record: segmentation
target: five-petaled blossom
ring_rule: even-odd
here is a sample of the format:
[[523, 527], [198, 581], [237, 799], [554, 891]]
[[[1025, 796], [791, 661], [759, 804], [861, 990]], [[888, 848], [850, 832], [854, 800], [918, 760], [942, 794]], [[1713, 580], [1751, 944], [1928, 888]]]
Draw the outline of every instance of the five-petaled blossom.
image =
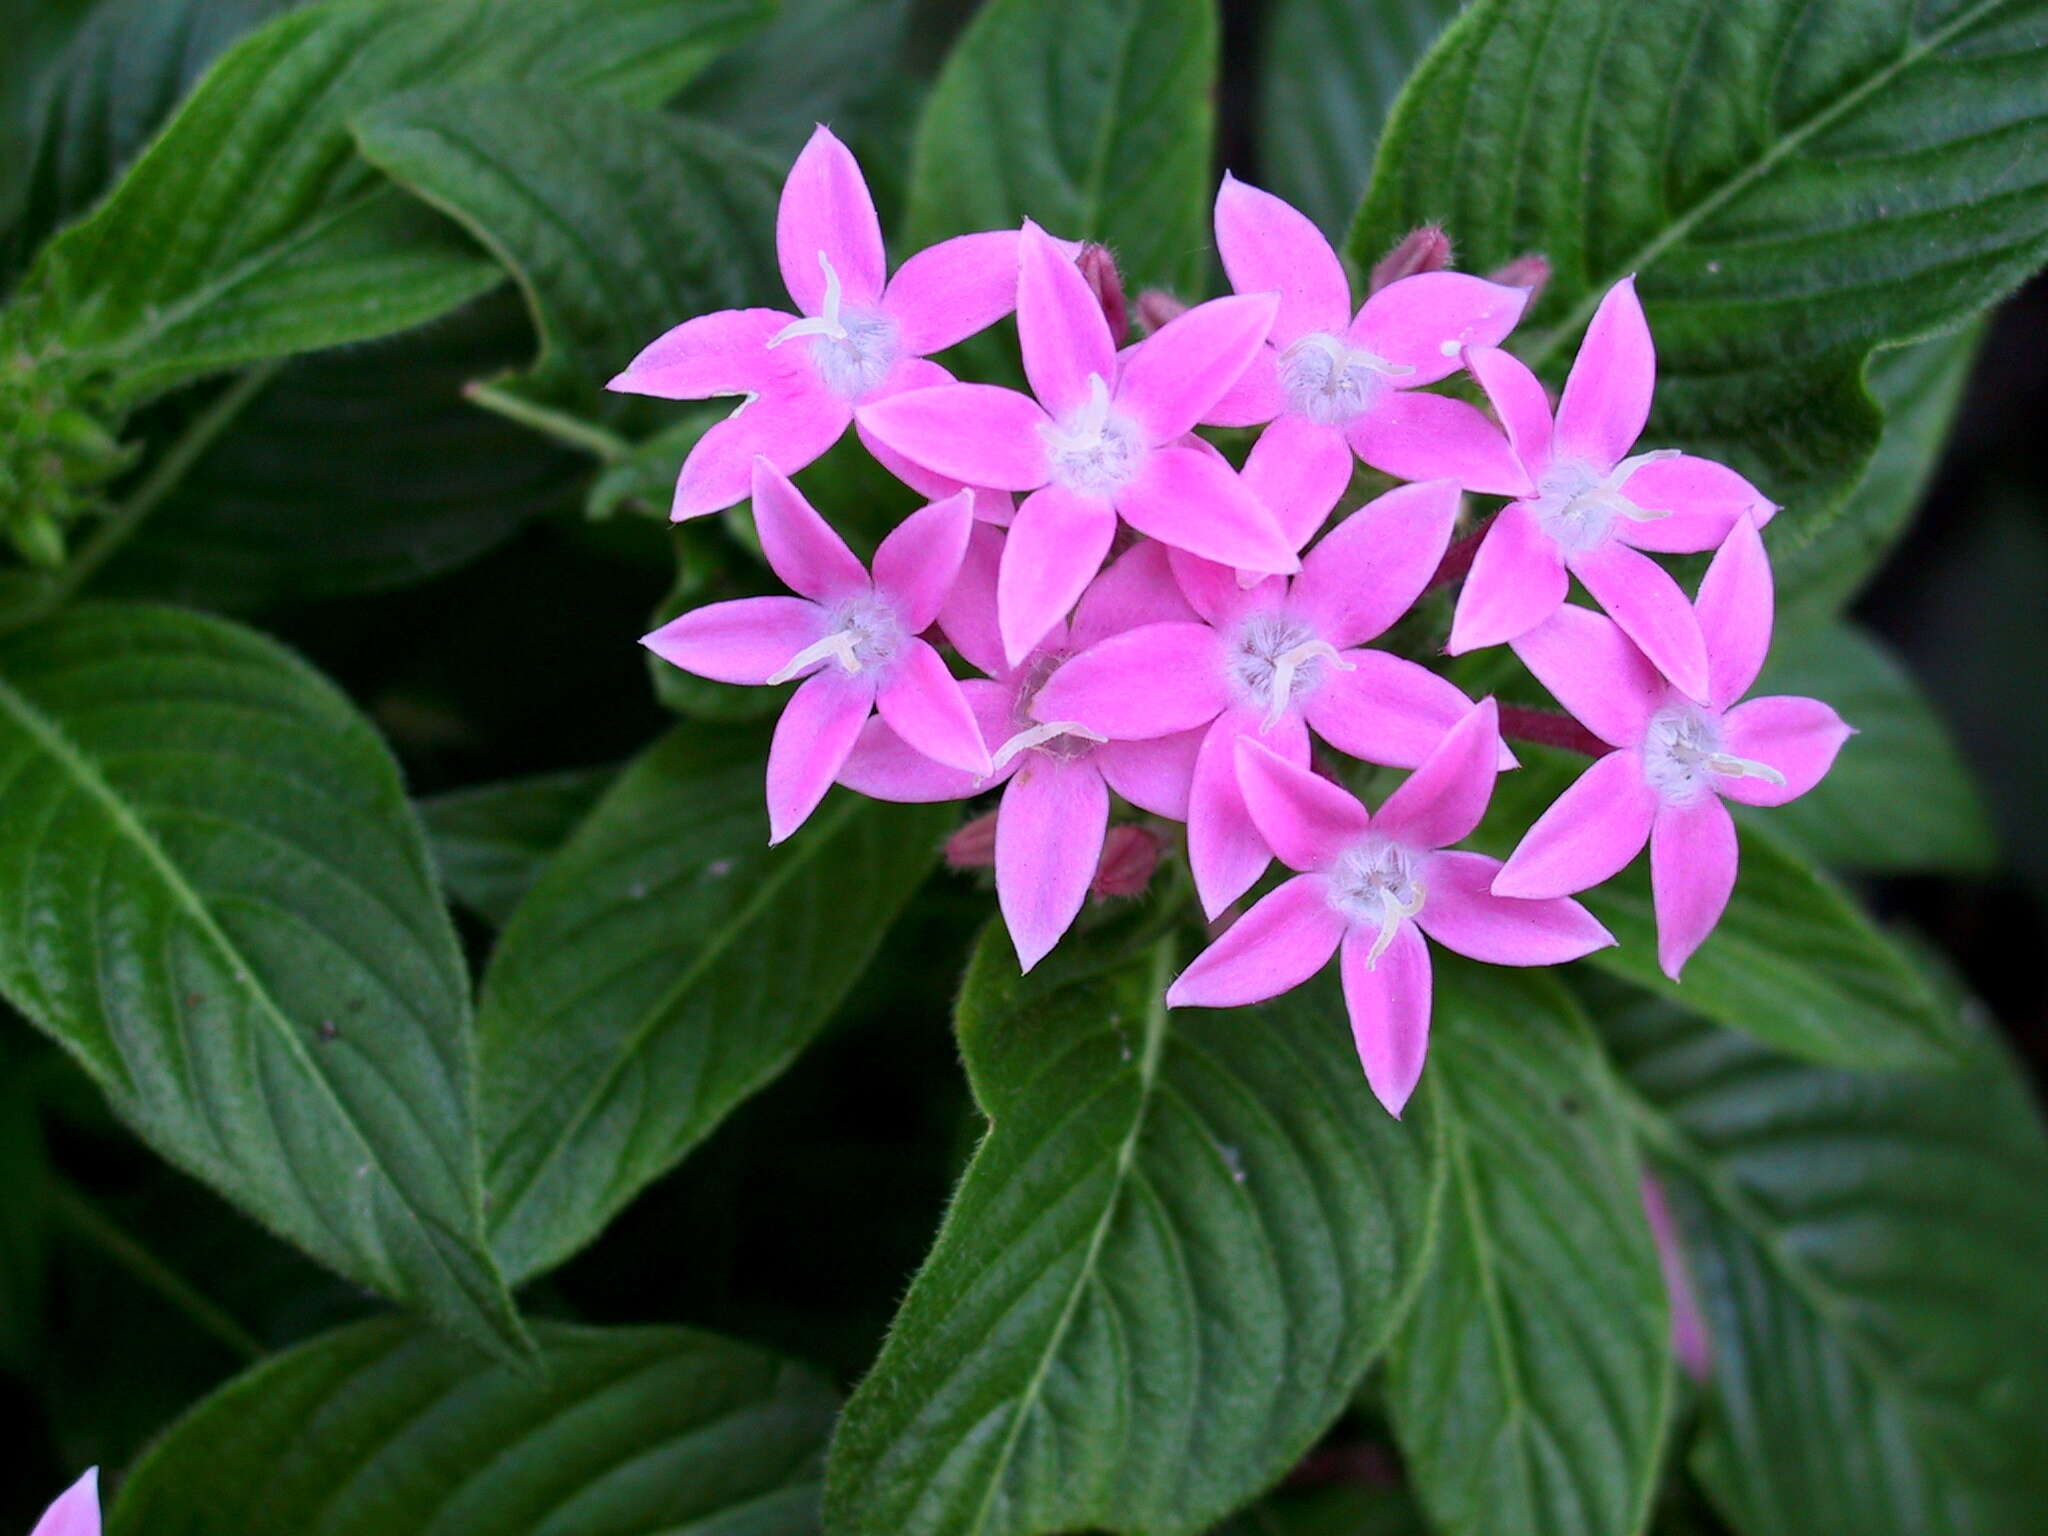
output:
[[30, 1536], [99, 1536], [102, 1528], [98, 1489], [97, 1468], [88, 1471], [49, 1507], [32, 1532]]
[[1495, 964], [1527, 967], [1563, 963], [1615, 942], [1602, 925], [1571, 899], [1524, 900], [1500, 897], [1490, 889], [1501, 864], [1479, 853], [1444, 851], [1473, 831], [1491, 797], [1500, 747], [1496, 706], [1488, 699], [1467, 714], [1373, 816], [1346, 790], [1247, 738], [1235, 744], [1239, 778], [1252, 819], [1282, 862], [1297, 873], [1253, 906], [1179, 976], [1167, 993], [1168, 1006], [1236, 1007], [1266, 1000], [1307, 981], [1341, 948], [1341, 976], [1354, 1039], [1369, 1085], [1386, 1108], [1398, 1116], [1419, 1079], [1426, 1053], [1431, 1009], [1431, 968], [1423, 934], [1454, 952]]
[[1762, 668], [1772, 632], [1773, 578], [1753, 520], [1739, 520], [1702, 578], [1696, 610], [1708, 657], [1703, 700], [1676, 686], [1613, 622], [1589, 610], [1569, 605], [1513, 643], [1518, 656], [1582, 725], [1611, 746], [1533, 825], [1494, 883], [1496, 894], [1520, 898], [1553, 897], [1590, 888], [1624, 868], [1649, 842], [1660, 966], [1673, 980], [1719, 920], [1733, 888], [1738, 854], [1735, 828], [1723, 798], [1758, 806], [1779, 806], [1807, 792], [1825, 775], [1851, 731], [1830, 706], [1809, 698], [1769, 695], [1738, 704]]
[[1307, 766], [1311, 731], [1349, 755], [1390, 766], [1415, 768], [1473, 705], [1454, 685], [1413, 661], [1364, 647], [1408, 611], [1444, 555], [1461, 496], [1455, 482], [1445, 480], [1395, 488], [1346, 519], [1310, 550], [1295, 578], [1270, 577], [1247, 589], [1230, 569], [1176, 552], [1173, 571], [1194, 613], [1188, 621], [1151, 623], [1110, 636], [1082, 652], [1049, 679], [1033, 707], [1039, 718], [1070, 721], [1111, 740], [1130, 741], [1203, 730], [1187, 817], [1189, 860], [1205, 908], [1212, 917], [1251, 886], [1272, 856], [1246, 808], [1236, 772], [1235, 744], [1242, 736], [1261, 738], [1289, 761]]
[[1017, 665], [1074, 605], [1109, 553], [1118, 518], [1169, 545], [1252, 571], [1286, 573], [1297, 569], [1296, 545], [1220, 456], [1182, 441], [1262, 346], [1276, 311], [1272, 295], [1221, 298], [1192, 308], [1119, 357], [1100, 303], [1078, 266], [1042, 231], [1027, 222], [1018, 248], [1017, 321], [1025, 371], [1035, 397], [983, 384], [947, 384], [890, 395], [861, 407], [858, 418], [872, 436], [914, 463], [961, 483], [1031, 493], [1016, 511], [999, 574], [998, 619], [1007, 659]]
[[[1014, 230], [970, 234], [938, 243], [912, 257], [889, 278], [877, 213], [851, 151], [821, 125], [796, 160], [781, 192], [776, 242], [783, 281], [800, 315], [761, 307], [721, 311], [686, 320], [649, 345], [608, 387], [678, 401], [741, 394], [742, 406], [703, 435], [682, 464], [672, 514], [679, 521], [714, 512], [745, 499], [757, 455], [788, 475], [811, 463], [842, 435], [860, 404], [897, 391], [950, 382], [951, 374], [926, 358], [997, 322], [1015, 306], [1018, 236]], [[870, 440], [866, 445], [889, 468], [929, 497], [960, 489], [916, 471]]]
[[1560, 609], [1574, 574], [1622, 629], [1678, 687], [1697, 700], [1707, 696], [1707, 660], [1700, 628], [1676, 580], [1641, 551], [1685, 553], [1714, 549], [1745, 514], [1762, 525], [1777, 509], [1741, 476], [1717, 463], [1664, 448], [1630, 455], [1647, 421], [1655, 379], [1655, 353], [1632, 277], [1607, 292], [1590, 324], [1553, 416], [1542, 386], [1525, 364], [1487, 346], [1469, 349], [1465, 359], [1500, 416], [1534, 492], [1504, 509], [1488, 528], [1460, 594], [1447, 649], [1453, 654], [1516, 639]]
[[988, 774], [994, 767], [968, 701], [938, 652], [919, 635], [934, 622], [957, 577], [974, 523], [965, 491], [913, 513], [881, 542], [870, 573], [790, 482], [764, 459], [755, 460], [752, 502], [762, 549], [772, 569], [799, 597], [766, 596], [714, 603], [687, 612], [642, 639], [651, 651], [686, 671], [722, 682], [763, 685], [803, 678], [781, 715], [768, 752], [767, 793], [772, 843], [786, 839], [812, 813], [839, 771], [874, 710], [926, 756], [969, 773]]

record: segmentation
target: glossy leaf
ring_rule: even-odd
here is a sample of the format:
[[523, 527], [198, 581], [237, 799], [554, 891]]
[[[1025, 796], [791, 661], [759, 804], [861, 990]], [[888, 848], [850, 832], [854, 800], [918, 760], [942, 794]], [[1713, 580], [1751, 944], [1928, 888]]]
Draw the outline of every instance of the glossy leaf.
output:
[[1399, 1123], [1366, 1090], [1332, 978], [1259, 1010], [1166, 1012], [1162, 998], [1178, 953], [1171, 937], [1135, 948], [1072, 942], [1020, 979], [1007, 935], [992, 929], [978, 946], [961, 993], [957, 1023], [969, 1077], [990, 1126], [877, 1363], [848, 1406], [828, 1465], [827, 1530], [907, 1536], [1014, 1536], [1081, 1530], [1195, 1532], [1273, 1484], [1335, 1418], [1412, 1298], [1426, 1258], [1439, 1174], [1437, 1116], [1425, 1098]]
[[702, 1333], [674, 1328], [599, 1329], [550, 1324], [536, 1328], [542, 1371], [498, 1366], [432, 1333], [387, 1319], [333, 1332], [260, 1365], [207, 1399], [170, 1430], [123, 1482], [108, 1528], [112, 1536], [333, 1536], [372, 1531], [389, 1536], [461, 1531], [464, 1536], [594, 1536], [600, 1532], [714, 1532], [750, 1536], [807, 1536], [816, 1530], [817, 1466], [835, 1406], [832, 1390], [808, 1371], [765, 1351]]
[[826, 1022], [858, 980], [894, 917], [930, 868], [952, 807], [894, 807], [840, 793], [785, 846], [769, 849], [762, 786], [766, 731], [710, 727], [673, 731], [625, 770], [510, 917], [485, 977], [479, 1023], [486, 1178], [494, 1246], [509, 1274], [524, 1280], [588, 1243], [633, 1196], [701, 1141], [731, 1109], [780, 1073]]
[[522, 1332], [483, 1239], [474, 1127], [467, 976], [429, 867], [424, 843], [383, 743], [340, 692], [272, 643], [232, 625], [166, 609], [83, 607], [0, 640], [0, 912], [0, 990], [83, 1064], [121, 1116], [159, 1151], [336, 1270], [501, 1350], [521, 1348]]
[[540, 775], [441, 794], [420, 802], [419, 809], [443, 885], [450, 896], [500, 927], [538, 880], [547, 860], [560, 849], [616, 776], [616, 768], [603, 767]]

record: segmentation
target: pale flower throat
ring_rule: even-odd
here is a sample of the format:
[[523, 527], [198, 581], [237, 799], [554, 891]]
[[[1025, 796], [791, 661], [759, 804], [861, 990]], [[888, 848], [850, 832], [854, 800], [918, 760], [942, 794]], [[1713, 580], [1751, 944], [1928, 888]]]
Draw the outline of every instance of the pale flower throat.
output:
[[1144, 446], [1133, 422], [1113, 409], [1108, 383], [1100, 374], [1089, 374], [1089, 398], [1062, 421], [1040, 423], [1039, 430], [1048, 450], [1050, 482], [1083, 495], [1105, 495], [1128, 483], [1137, 471]]
[[1678, 450], [1658, 449], [1626, 459], [1604, 476], [1583, 463], [1568, 461], [1552, 465], [1542, 478], [1537, 496], [1529, 502], [1543, 530], [1564, 550], [1575, 553], [1589, 551], [1607, 542], [1617, 519], [1639, 522], [1655, 521], [1669, 515], [1668, 511], [1641, 508], [1618, 488], [1643, 465], [1677, 456]]
[[1270, 611], [1248, 616], [1231, 637], [1226, 648], [1226, 666], [1239, 695], [1266, 708], [1261, 730], [1268, 731], [1282, 718], [1298, 696], [1307, 693], [1322, 681], [1326, 667], [1344, 671], [1356, 670], [1330, 643], [1319, 638], [1308, 626], [1280, 612]]
[[1022, 752], [1035, 749], [1064, 762], [1081, 757], [1108, 738], [1077, 721], [1037, 722], [1028, 714], [1039, 690], [1066, 658], [1065, 653], [1045, 652], [1035, 657], [1020, 685], [1012, 709], [1015, 732], [992, 753], [992, 773], [1000, 770]]
[[1690, 703], [1674, 703], [1658, 711], [1651, 719], [1641, 748], [1645, 780], [1667, 804], [1688, 805], [1713, 789], [1714, 777], [1754, 778], [1783, 787], [1786, 781], [1782, 773], [1766, 764], [1736, 756], [1725, 750], [1721, 717]]
[[1365, 964], [1371, 970], [1393, 941], [1403, 921], [1418, 914], [1425, 906], [1427, 891], [1417, 872], [1422, 855], [1383, 836], [1369, 835], [1340, 856], [1327, 873], [1327, 899], [1334, 910], [1354, 924], [1378, 929]]
[[821, 661], [836, 660], [848, 676], [883, 666], [895, 658], [905, 637], [901, 619], [888, 600], [871, 591], [845, 600], [829, 610], [829, 629], [825, 635], [796, 654], [766, 682], [771, 685], [790, 681]]
[[1344, 338], [1330, 333], [1313, 333], [1299, 338], [1280, 353], [1278, 361], [1279, 382], [1292, 410], [1321, 425], [1343, 427], [1374, 406], [1391, 378], [1414, 373], [1414, 368], [1391, 363], [1372, 352], [1351, 346]]
[[818, 258], [826, 284], [821, 316], [801, 318], [782, 328], [767, 344], [771, 349], [796, 338], [811, 337], [810, 359], [828, 389], [848, 401], [858, 401], [883, 381], [898, 358], [897, 327], [884, 313], [843, 307], [841, 283], [825, 252], [819, 251]]

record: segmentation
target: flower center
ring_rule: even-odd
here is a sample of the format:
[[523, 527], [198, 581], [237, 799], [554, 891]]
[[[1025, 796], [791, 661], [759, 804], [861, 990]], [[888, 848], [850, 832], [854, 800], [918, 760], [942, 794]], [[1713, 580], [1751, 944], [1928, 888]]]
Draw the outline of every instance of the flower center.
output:
[[1352, 923], [1378, 929], [1366, 963], [1370, 970], [1391, 944], [1403, 921], [1422, 911], [1428, 894], [1417, 870], [1422, 856], [1416, 851], [1379, 835], [1370, 835], [1340, 855], [1327, 874], [1328, 900], [1332, 908]]
[[1226, 666], [1241, 697], [1267, 710], [1260, 730], [1269, 731], [1299, 698], [1321, 684], [1327, 669], [1354, 670], [1330, 643], [1319, 638], [1312, 629], [1281, 612], [1268, 611], [1251, 615], [1240, 624], [1226, 646]]
[[1103, 495], [1125, 485], [1136, 473], [1144, 446], [1132, 421], [1112, 409], [1107, 381], [1097, 374], [1090, 374], [1090, 398], [1062, 422], [1041, 424], [1040, 429], [1049, 453], [1051, 482], [1071, 491], [1091, 495]]
[[1642, 747], [1645, 780], [1665, 802], [1676, 805], [1691, 804], [1715, 789], [1716, 777], [1757, 778], [1783, 787], [1784, 775], [1769, 765], [1729, 754], [1725, 748], [1720, 715], [1683, 701], [1666, 706], [1651, 718]]
[[769, 342], [770, 349], [797, 338], [810, 337], [810, 359], [827, 388], [844, 399], [857, 402], [879, 385], [899, 358], [897, 326], [882, 312], [842, 307], [840, 280], [824, 251], [817, 255], [827, 281], [821, 315], [799, 319], [782, 328]]
[[1377, 403], [1392, 378], [1412, 373], [1412, 368], [1391, 363], [1369, 351], [1350, 346], [1345, 339], [1330, 333], [1311, 333], [1296, 340], [1280, 353], [1278, 364], [1281, 386], [1292, 410], [1321, 425], [1343, 427]]
[[1031, 718], [1029, 712], [1038, 691], [1066, 658], [1066, 653], [1046, 651], [1037, 655], [1026, 669], [1012, 705], [1012, 735], [992, 753], [992, 771], [998, 771], [1023, 751], [1034, 750], [1060, 761], [1071, 761], [1084, 757], [1107, 738], [1077, 721], [1040, 722]]
[[872, 591], [844, 600], [828, 612], [828, 631], [819, 639], [799, 652], [767, 681], [772, 685], [788, 681], [821, 663], [835, 659], [846, 674], [852, 675], [879, 668], [894, 660], [906, 638], [900, 618], [891, 603]]
[[1641, 522], [1653, 521], [1669, 515], [1668, 511], [1642, 508], [1618, 489], [1643, 464], [1676, 456], [1677, 450], [1650, 451], [1623, 461], [1605, 476], [1582, 462], [1568, 461], [1555, 464], [1542, 476], [1536, 497], [1530, 503], [1544, 531], [1566, 552], [1586, 552], [1607, 542], [1617, 518]]

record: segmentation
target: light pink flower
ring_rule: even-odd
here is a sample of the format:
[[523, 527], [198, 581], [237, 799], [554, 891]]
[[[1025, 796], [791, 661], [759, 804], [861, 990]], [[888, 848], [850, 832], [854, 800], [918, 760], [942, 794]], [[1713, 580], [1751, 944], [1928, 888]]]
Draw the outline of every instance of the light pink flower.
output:
[[32, 1532], [30, 1536], [99, 1536], [102, 1528], [98, 1491], [98, 1474], [96, 1468], [88, 1471], [50, 1506]]
[[759, 597], [715, 603], [688, 612], [646, 636], [642, 643], [667, 661], [693, 674], [728, 683], [766, 685], [804, 678], [784, 709], [771, 743], [766, 775], [772, 843], [782, 842], [809, 816], [830, 786], [873, 710], [923, 753], [968, 773], [989, 773], [991, 759], [966, 697], [939, 654], [918, 635], [933, 623], [955, 582], [974, 525], [964, 491], [912, 514], [883, 540], [875, 555], [873, 577], [789, 481], [764, 459], [756, 459], [752, 493], [757, 528], [768, 563], [798, 597]]
[[[799, 314], [764, 308], [721, 311], [686, 321], [649, 345], [608, 388], [680, 401], [743, 394], [742, 404], [700, 439], [683, 463], [671, 516], [681, 520], [715, 512], [745, 499], [757, 455], [788, 475], [811, 463], [841, 436], [861, 403], [896, 391], [950, 382], [952, 375], [926, 358], [1003, 318], [1015, 306], [1017, 234], [996, 230], [949, 239], [916, 254], [888, 277], [879, 222], [866, 184], [850, 150], [820, 125], [796, 160], [784, 185], [776, 227], [781, 275]], [[928, 496], [944, 496], [961, 487], [924, 473], [868, 440], [883, 465]]]
[[1037, 694], [1068, 653], [1134, 625], [1194, 618], [1167, 570], [1165, 547], [1143, 542], [1118, 559], [1093, 582], [1076, 610], [1071, 631], [1060, 622], [1018, 667], [1010, 667], [994, 622], [994, 599], [1004, 534], [982, 525], [974, 533], [955, 594], [940, 616], [940, 625], [964, 658], [990, 676], [962, 684], [987, 741], [998, 742], [991, 774], [970, 774], [934, 761], [908, 744], [885, 717], [869, 722], [842, 770], [840, 781], [863, 794], [893, 802], [958, 800], [1005, 783], [995, 827], [994, 857], [999, 903], [1024, 970], [1036, 964], [1072, 925], [1098, 872], [1108, 820], [1110, 790], [1149, 813], [1184, 820], [1199, 738], [1193, 735], [1117, 743], [1068, 721], [1042, 722], [1030, 713]]
[[1226, 175], [1215, 204], [1215, 230], [1224, 267], [1237, 293], [1278, 291], [1281, 302], [1269, 337], [1238, 383], [1204, 418], [1216, 425], [1245, 426], [1271, 422], [1259, 445], [1297, 465], [1297, 474], [1333, 502], [1349, 481], [1352, 450], [1367, 464], [1405, 480], [1452, 478], [1473, 491], [1510, 496], [1525, 493], [1529, 483], [1499, 429], [1471, 404], [1420, 390], [1458, 371], [1465, 345], [1499, 343], [1521, 318], [1527, 292], [1463, 274], [1432, 270], [1390, 281], [1353, 313], [1350, 284], [1335, 252], [1311, 221], [1283, 200]]
[[1039, 718], [1069, 721], [1112, 740], [1138, 740], [1195, 730], [1204, 732], [1188, 812], [1190, 862], [1205, 909], [1212, 918], [1251, 886], [1271, 856], [1245, 805], [1236, 770], [1235, 743], [1244, 735], [1262, 738], [1289, 762], [1308, 764], [1311, 730], [1347, 754], [1390, 766], [1418, 766], [1473, 703], [1452, 684], [1410, 660], [1363, 647], [1408, 610], [1442, 557], [1459, 504], [1458, 485], [1446, 480], [1396, 488], [1353, 514], [1308, 552], [1297, 578], [1271, 577], [1246, 590], [1231, 569], [1183, 555], [1173, 556], [1174, 571], [1195, 613], [1187, 620], [1132, 627], [1086, 648], [1048, 680], [1033, 707]]
[[916, 464], [963, 483], [1032, 493], [1017, 510], [1000, 573], [997, 610], [1006, 656], [1015, 665], [1070, 611], [1108, 553], [1119, 515], [1140, 532], [1211, 559], [1264, 573], [1296, 569], [1295, 551], [1270, 514], [1220, 458], [1181, 441], [1263, 345], [1277, 303], [1270, 295], [1224, 298], [1194, 307], [1119, 358], [1102, 309], [1083, 274], [1042, 231], [1027, 223], [1020, 244], [1017, 314], [1024, 368], [1036, 397], [981, 384], [949, 384], [891, 395], [860, 407], [859, 419], [872, 437]]
[[1754, 523], [1744, 516], [1736, 524], [1702, 580], [1696, 611], [1707, 654], [1707, 687], [1701, 703], [1673, 684], [1614, 622], [1588, 609], [1568, 605], [1514, 642], [1514, 650], [1564, 707], [1592, 733], [1616, 749], [1598, 759], [1532, 826], [1494, 884], [1498, 895], [1540, 898], [1584, 890], [1614, 875], [1649, 843], [1661, 967], [1673, 980], [1719, 920], [1734, 887], [1738, 841], [1724, 798], [1759, 806], [1781, 805], [1806, 792], [1825, 775], [1851, 731], [1830, 706], [1812, 699], [1774, 695], [1736, 703], [1753, 683], [1769, 650], [1773, 602], [1770, 568]]
[[1491, 797], [1500, 747], [1496, 707], [1490, 698], [1471, 710], [1373, 816], [1347, 791], [1246, 738], [1235, 745], [1240, 783], [1253, 819], [1282, 862], [1299, 873], [1264, 897], [1202, 953], [1168, 990], [1168, 1006], [1236, 1007], [1263, 1001], [1297, 986], [1321, 969], [1341, 947], [1342, 980], [1355, 1043], [1370, 1087], [1390, 1112], [1398, 1116], [1419, 1079], [1426, 1052], [1431, 1009], [1431, 969], [1423, 934], [1455, 952], [1497, 965], [1534, 966], [1567, 962], [1615, 941], [1601, 925], [1571, 899], [1523, 901], [1494, 896], [1489, 889], [1500, 863], [1477, 853], [1442, 851], [1472, 832]]
[[1497, 411], [1536, 494], [1507, 506], [1488, 528], [1459, 598], [1447, 649], [1453, 654], [1512, 640], [1559, 610], [1574, 574], [1638, 646], [1689, 696], [1703, 698], [1707, 689], [1705, 647], [1694, 615], [1675, 579], [1642, 551], [1695, 552], [1716, 548], [1744, 515], [1763, 525], [1777, 509], [1743, 478], [1720, 464], [1665, 449], [1629, 456], [1648, 417], [1655, 378], [1654, 346], [1631, 278], [1618, 283], [1604, 298], [1587, 332], [1553, 418], [1543, 387], [1526, 366], [1504, 352], [1475, 346], [1466, 359]]

